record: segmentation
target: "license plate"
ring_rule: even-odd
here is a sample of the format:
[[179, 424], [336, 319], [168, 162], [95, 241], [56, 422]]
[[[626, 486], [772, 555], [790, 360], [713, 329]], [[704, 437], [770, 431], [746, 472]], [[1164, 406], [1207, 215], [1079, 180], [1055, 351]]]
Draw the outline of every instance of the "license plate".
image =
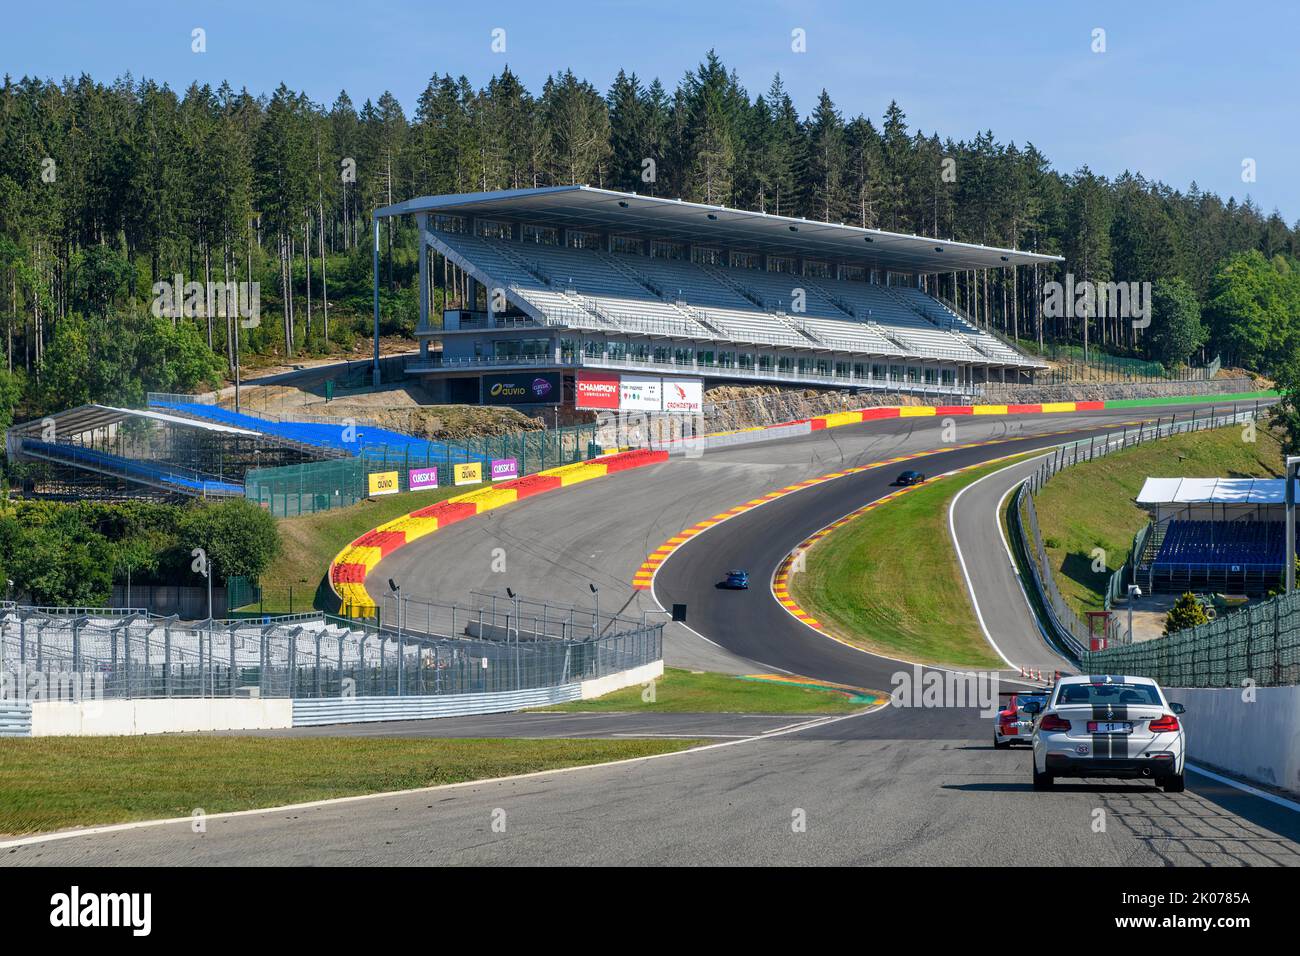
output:
[[1132, 732], [1132, 722], [1105, 722], [1089, 721], [1087, 727], [1089, 733], [1102, 734], [1128, 734]]

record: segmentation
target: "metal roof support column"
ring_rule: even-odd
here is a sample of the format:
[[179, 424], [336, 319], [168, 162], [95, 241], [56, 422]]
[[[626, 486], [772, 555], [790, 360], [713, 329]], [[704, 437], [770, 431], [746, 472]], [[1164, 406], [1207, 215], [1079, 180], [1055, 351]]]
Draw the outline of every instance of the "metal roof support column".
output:
[[373, 303], [373, 350], [372, 383], [377, 388], [380, 384], [380, 366], [379, 362], [380, 344], [379, 267], [380, 243], [380, 222], [379, 215], [374, 215], [374, 239], [372, 265]]
[[[419, 330], [428, 330], [431, 297], [429, 283], [430, 278], [428, 265], [429, 247], [427, 239], [428, 217], [426, 213], [417, 214], [417, 221], [420, 307], [419, 318]], [[427, 337], [420, 337], [420, 360], [422, 364], [428, 361], [428, 349], [429, 341]]]

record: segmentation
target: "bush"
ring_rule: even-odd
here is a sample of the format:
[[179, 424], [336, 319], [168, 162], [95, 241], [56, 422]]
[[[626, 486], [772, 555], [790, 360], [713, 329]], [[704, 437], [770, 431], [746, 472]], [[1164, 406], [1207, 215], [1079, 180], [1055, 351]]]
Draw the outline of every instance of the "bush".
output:
[[181, 537], [187, 551], [197, 548], [205, 549], [218, 577], [243, 576], [256, 580], [270, 565], [280, 551], [279, 532], [274, 518], [258, 505], [241, 498], [218, 503], [202, 504], [188, 513]]
[[1196, 595], [1190, 592], [1185, 592], [1168, 612], [1165, 620], [1164, 635], [1168, 636], [1185, 629], [1207, 623], [1208, 618]]

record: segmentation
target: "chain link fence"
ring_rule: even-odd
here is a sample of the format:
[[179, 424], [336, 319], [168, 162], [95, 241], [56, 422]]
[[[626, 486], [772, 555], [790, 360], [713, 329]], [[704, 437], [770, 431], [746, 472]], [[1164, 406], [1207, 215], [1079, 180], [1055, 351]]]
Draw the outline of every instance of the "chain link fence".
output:
[[662, 659], [662, 623], [577, 613], [570, 607], [505, 600], [464, 605], [403, 601], [392, 623], [362, 625], [316, 612], [255, 620], [218, 620], [187, 623], [138, 611], [122, 614], [106, 609], [35, 609], [11, 604], [0, 610], [0, 699], [65, 700], [183, 697], [269, 697], [320, 698], [490, 693], [553, 687], [616, 673]]
[[[1230, 411], [1213, 410], [1209, 415], [1172, 421], [1063, 446], [1017, 491], [1011, 512], [1013, 526], [1025, 547], [1031, 577], [1053, 633], [1063, 647], [1088, 672], [1146, 675], [1169, 687], [1235, 687], [1248, 680], [1262, 687], [1300, 684], [1300, 594], [1279, 596], [1170, 636], [1132, 644], [1118, 621], [1109, 617], [1104, 632], [1095, 636], [1062, 596], [1043, 545], [1032, 496], [1060, 470], [1133, 445], [1172, 434], [1243, 423], [1258, 418], [1258, 405], [1245, 410], [1235, 405]], [[1112, 578], [1108, 590], [1112, 599], [1130, 578], [1137, 548], [1124, 568]]]

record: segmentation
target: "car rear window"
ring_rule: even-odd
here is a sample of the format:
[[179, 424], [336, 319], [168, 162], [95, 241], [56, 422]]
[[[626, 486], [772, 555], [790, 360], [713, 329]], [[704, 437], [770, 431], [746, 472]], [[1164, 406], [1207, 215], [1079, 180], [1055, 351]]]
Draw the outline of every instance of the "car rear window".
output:
[[1161, 706], [1162, 702], [1157, 689], [1154, 685], [1111, 682], [1109, 683], [1074, 683], [1061, 685], [1057, 693], [1056, 704], [1093, 704], [1150, 705]]

